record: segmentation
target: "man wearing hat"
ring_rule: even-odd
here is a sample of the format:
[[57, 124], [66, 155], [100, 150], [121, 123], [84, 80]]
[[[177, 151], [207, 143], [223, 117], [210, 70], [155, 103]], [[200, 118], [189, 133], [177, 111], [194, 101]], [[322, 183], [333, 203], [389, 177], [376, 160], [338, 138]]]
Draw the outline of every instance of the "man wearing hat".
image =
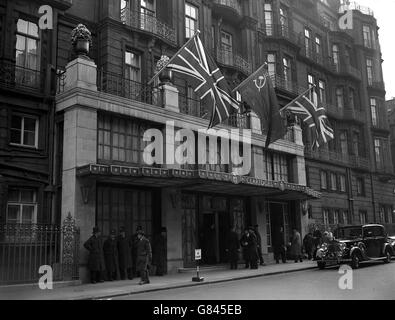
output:
[[136, 232], [132, 237], [132, 272], [133, 276], [138, 275], [137, 272], [138, 272], [136, 267], [137, 255], [137, 244], [139, 240], [138, 237], [138, 232], [141, 231], [142, 231], [142, 226], [137, 226], [136, 231]]
[[152, 260], [152, 253], [151, 246], [149, 240], [145, 237], [144, 232], [143, 230], [138, 230], [137, 236], [138, 240], [136, 248], [136, 253], [137, 259], [136, 264], [137, 270], [140, 274], [141, 280], [139, 284], [141, 285], [150, 283], [149, 278], [148, 271], [148, 267], [150, 263]]
[[111, 230], [110, 236], [108, 238], [104, 243], [103, 249], [106, 268], [107, 274], [107, 280], [110, 281], [114, 281], [117, 279], [118, 261], [118, 253], [116, 236], [116, 232], [115, 230]]
[[262, 239], [258, 229], [259, 227], [259, 225], [255, 225], [253, 229], [257, 238], [257, 251], [261, 267], [262, 266], [264, 265], [264, 263], [262, 248]]
[[125, 280], [127, 276], [129, 280], [133, 279], [132, 267], [133, 263], [132, 256], [133, 244], [130, 238], [126, 236], [126, 231], [124, 227], [120, 227], [120, 234], [117, 243], [118, 246], [119, 264], [121, 280]]
[[91, 275], [91, 282], [93, 283], [100, 282], [104, 282], [103, 278], [103, 274], [105, 270], [105, 266], [103, 250], [103, 240], [101, 237], [101, 233], [99, 227], [93, 227], [93, 235], [84, 243], [84, 247], [89, 251], [88, 265]]
[[156, 266], [156, 275], [159, 276], [163, 276], [166, 272], [167, 249], [167, 242], [166, 235], [167, 229], [163, 226], [160, 233], [156, 235], [156, 236], [153, 242], [153, 260], [152, 264]]

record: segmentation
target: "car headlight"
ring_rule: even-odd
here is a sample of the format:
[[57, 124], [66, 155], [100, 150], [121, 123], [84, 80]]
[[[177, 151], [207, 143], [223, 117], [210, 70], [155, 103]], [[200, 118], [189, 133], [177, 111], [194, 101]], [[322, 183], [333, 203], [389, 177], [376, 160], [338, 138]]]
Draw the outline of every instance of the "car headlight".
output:
[[328, 245], [325, 243], [321, 245], [321, 249], [324, 251], [327, 251], [328, 249]]
[[342, 251], [346, 249], [346, 247], [347, 247], [345, 243], [340, 243], [339, 246]]

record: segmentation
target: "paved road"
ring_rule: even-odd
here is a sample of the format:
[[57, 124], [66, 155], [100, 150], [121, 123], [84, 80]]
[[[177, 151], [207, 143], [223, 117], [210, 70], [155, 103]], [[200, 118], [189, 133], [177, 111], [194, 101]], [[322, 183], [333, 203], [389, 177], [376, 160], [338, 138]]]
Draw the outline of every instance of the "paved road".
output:
[[153, 292], [116, 298], [120, 300], [224, 300], [272, 300], [317, 299], [321, 300], [330, 299], [386, 299], [395, 300], [395, 261], [389, 264], [383, 264], [383, 262], [373, 263], [361, 266], [359, 270], [353, 270], [353, 290], [343, 290], [339, 289], [339, 280], [342, 275], [338, 273], [338, 268], [334, 268], [322, 270], [314, 269], [310, 270], [251, 279], [200, 286], [192, 288], [185, 288]]

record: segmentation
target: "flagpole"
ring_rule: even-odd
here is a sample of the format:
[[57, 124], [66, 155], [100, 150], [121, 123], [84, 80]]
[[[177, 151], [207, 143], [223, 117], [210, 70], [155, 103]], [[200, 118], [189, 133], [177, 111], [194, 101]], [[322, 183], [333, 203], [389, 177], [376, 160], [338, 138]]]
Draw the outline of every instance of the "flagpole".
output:
[[314, 86], [308, 88], [305, 92], [301, 94], [296, 98], [286, 105], [286, 106], [279, 110], [280, 114], [283, 111], [304, 95], [311, 90], [316, 87], [316, 85], [312, 85]]
[[252, 74], [248, 77], [241, 83], [235, 88], [232, 91], [232, 93], [235, 92], [241, 87], [248, 81], [249, 81], [249, 79], [254, 77], [260, 70], [263, 67], [268, 65], [268, 63], [266, 62], [261, 66]]
[[176, 54], [174, 54], [172, 58], [167, 62], [165, 66], [160, 69], [151, 79], [148, 83], [149, 86], [169, 64], [177, 57], [178, 53], [186, 47], [194, 38], [200, 34], [200, 30], [197, 30], [192, 38], [191, 38], [178, 50]]

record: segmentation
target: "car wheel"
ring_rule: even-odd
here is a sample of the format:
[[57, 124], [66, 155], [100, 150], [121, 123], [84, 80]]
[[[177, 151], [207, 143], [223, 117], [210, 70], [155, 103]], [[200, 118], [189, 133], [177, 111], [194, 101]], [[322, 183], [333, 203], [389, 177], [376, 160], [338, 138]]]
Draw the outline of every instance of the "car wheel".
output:
[[360, 258], [358, 254], [354, 253], [352, 256], [351, 267], [354, 269], [358, 269], [360, 265]]
[[390, 263], [391, 261], [391, 255], [390, 250], [387, 249], [385, 253], [385, 258], [384, 263]]
[[325, 268], [326, 264], [324, 261], [317, 261], [317, 265], [320, 270], [321, 270]]

